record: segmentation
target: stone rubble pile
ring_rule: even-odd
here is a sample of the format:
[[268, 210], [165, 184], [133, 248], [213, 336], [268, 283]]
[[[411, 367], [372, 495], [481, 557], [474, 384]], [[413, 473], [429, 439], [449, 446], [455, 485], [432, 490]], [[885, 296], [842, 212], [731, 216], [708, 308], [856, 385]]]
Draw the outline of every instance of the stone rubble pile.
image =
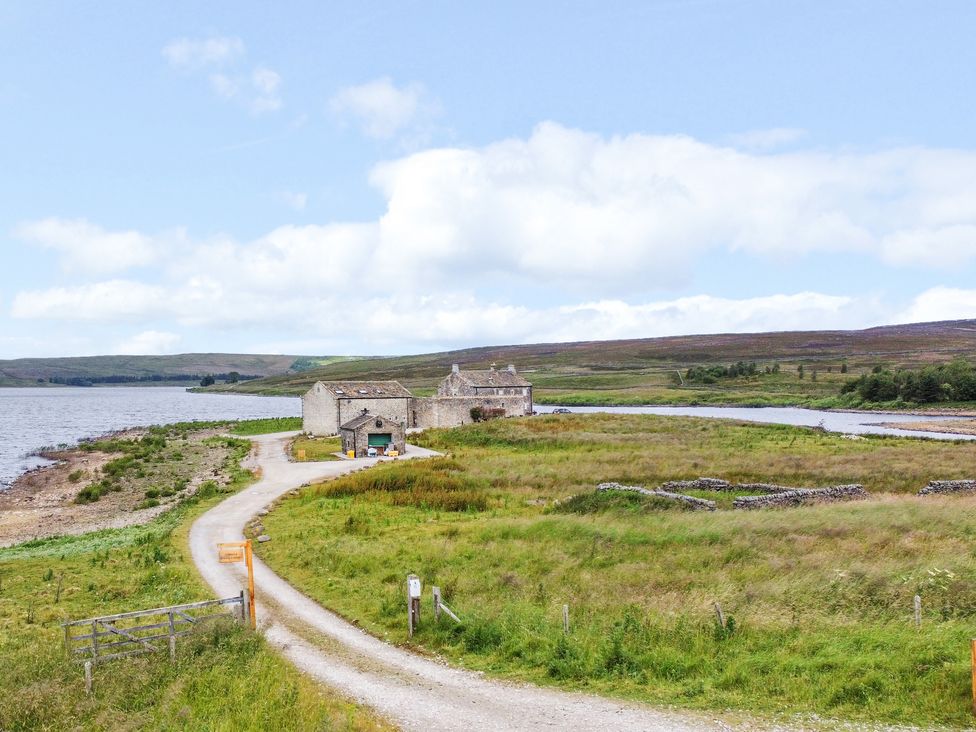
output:
[[963, 492], [976, 492], [976, 480], [934, 480], [919, 491], [918, 495], [943, 494]]

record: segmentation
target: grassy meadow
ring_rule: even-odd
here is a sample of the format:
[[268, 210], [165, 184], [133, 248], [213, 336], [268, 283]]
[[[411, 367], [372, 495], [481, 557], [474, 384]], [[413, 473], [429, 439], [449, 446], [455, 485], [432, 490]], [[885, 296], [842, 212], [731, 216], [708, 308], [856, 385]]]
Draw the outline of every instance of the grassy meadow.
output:
[[[774, 717], [815, 714], [825, 717], [959, 727], [970, 725], [969, 638], [976, 635], [976, 496], [918, 498], [913, 494], [930, 479], [976, 476], [976, 444], [881, 438], [850, 441], [839, 436], [791, 427], [651, 416], [563, 415], [483, 423], [454, 430], [431, 430], [414, 438], [447, 456], [427, 461], [386, 465], [305, 489], [262, 519], [273, 541], [259, 546], [261, 557], [303, 591], [383, 638], [407, 644], [402, 589], [406, 573], [415, 572], [425, 581], [424, 617], [413, 645], [491, 674], [670, 705], [719, 710], [732, 707]], [[647, 485], [704, 475], [736, 481], [806, 486], [859, 482], [875, 495], [873, 500], [787, 510], [699, 513], [633, 497], [592, 497], [596, 483], [609, 480]], [[464, 623], [432, 623], [428, 586], [436, 584]], [[916, 632], [911, 615], [914, 594], [923, 597], [923, 626]], [[571, 633], [562, 634], [562, 604], [570, 606]], [[724, 628], [715, 621], [713, 602], [719, 602], [728, 620]]]
[[[166, 652], [101, 663], [94, 671], [95, 691], [86, 697], [81, 664], [64, 657], [61, 621], [190, 602], [213, 597], [192, 566], [187, 543], [189, 527], [195, 517], [253, 479], [236, 465], [249, 449], [249, 443], [237, 440], [223, 469], [232, 479], [222, 487], [211, 481], [168, 513], [143, 526], [98, 531], [79, 536], [39, 540], [0, 549], [0, 690], [0, 730], [257, 730], [272, 729], [313, 730], [388, 730], [387, 724], [350, 703], [330, 695], [279, 657], [259, 636], [233, 622], [214, 624], [178, 642], [177, 661], [171, 664]], [[155, 469], [165, 471], [167, 462], [152, 463]]]

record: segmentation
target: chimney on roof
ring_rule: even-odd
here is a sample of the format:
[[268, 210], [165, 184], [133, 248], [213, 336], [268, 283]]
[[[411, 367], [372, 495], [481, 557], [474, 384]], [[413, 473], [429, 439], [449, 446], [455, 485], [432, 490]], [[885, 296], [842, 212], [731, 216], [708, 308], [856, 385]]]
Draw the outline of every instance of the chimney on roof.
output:
[[459, 373], [459, 364], [455, 363], [453, 364], [452, 365], [452, 373]]
[[494, 362], [490, 364], [490, 371], [495, 371], [496, 364]]
[[507, 371], [510, 373], [515, 374], [517, 373], [514, 364], [509, 364], [507, 367]]

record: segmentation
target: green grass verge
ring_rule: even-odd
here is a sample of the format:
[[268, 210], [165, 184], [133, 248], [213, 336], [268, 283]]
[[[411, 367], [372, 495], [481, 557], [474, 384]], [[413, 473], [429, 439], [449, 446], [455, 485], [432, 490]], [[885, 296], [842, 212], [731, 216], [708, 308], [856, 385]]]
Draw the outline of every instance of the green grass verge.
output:
[[[715, 710], [734, 708], [777, 717], [800, 713], [836, 718], [957, 727], [969, 726], [969, 640], [976, 626], [976, 497], [920, 498], [910, 495], [932, 478], [969, 477], [976, 466], [976, 444], [884, 438], [856, 441], [800, 428], [652, 416], [571, 415], [487, 422], [454, 430], [431, 430], [418, 437], [426, 446], [451, 454], [443, 460], [387, 465], [305, 490], [262, 519], [274, 541], [258, 547], [263, 560], [305, 592], [382, 637], [406, 644], [402, 582], [409, 571], [438, 586], [464, 624], [423, 622], [412, 643], [472, 668], [498, 675], [651, 702]], [[758, 512], [657, 510], [631, 498], [607, 498], [602, 505], [564, 514], [551, 510], [556, 502], [591, 493], [600, 481], [651, 485], [699, 476], [805, 486], [859, 482], [880, 496], [870, 501]], [[452, 492], [480, 494], [482, 507], [440, 505], [437, 497]], [[918, 632], [912, 624], [912, 596], [923, 597], [923, 626]], [[716, 625], [712, 603], [718, 601], [732, 622], [725, 630]], [[570, 605], [572, 633], [562, 635], [561, 606]]]
[[250, 436], [280, 432], [302, 430], [302, 417], [285, 417], [283, 418], [272, 418], [237, 421], [230, 430], [232, 434], [243, 436]]
[[195, 572], [186, 539], [192, 519], [253, 479], [236, 465], [250, 445], [237, 440], [224, 469], [232, 474], [232, 482], [223, 488], [209, 487], [147, 525], [41, 540], [0, 550], [0, 687], [0, 729], [7, 731], [83, 729], [120, 730], [257, 730], [388, 729], [386, 725], [358, 707], [326, 693], [273, 652], [260, 637], [234, 623], [217, 625], [179, 642], [177, 661], [171, 664], [165, 652], [109, 662], [95, 668], [95, 692], [85, 696], [81, 665], [64, 657], [60, 622], [71, 619], [190, 602], [213, 597]]
[[332, 461], [340, 459], [333, 454], [341, 450], [341, 440], [337, 437], [312, 437], [300, 436], [291, 442], [291, 454], [293, 459], [300, 462], [321, 461]]

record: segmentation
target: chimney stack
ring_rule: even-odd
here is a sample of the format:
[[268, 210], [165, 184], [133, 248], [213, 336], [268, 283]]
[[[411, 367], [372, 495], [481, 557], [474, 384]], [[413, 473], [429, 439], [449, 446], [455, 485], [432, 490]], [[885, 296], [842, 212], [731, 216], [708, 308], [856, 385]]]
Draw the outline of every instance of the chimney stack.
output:
[[455, 363], [456, 364], [452, 364], [452, 373], [459, 373], [459, 364]]
[[507, 371], [513, 374], [517, 374], [514, 364], [509, 364], [507, 367]]

